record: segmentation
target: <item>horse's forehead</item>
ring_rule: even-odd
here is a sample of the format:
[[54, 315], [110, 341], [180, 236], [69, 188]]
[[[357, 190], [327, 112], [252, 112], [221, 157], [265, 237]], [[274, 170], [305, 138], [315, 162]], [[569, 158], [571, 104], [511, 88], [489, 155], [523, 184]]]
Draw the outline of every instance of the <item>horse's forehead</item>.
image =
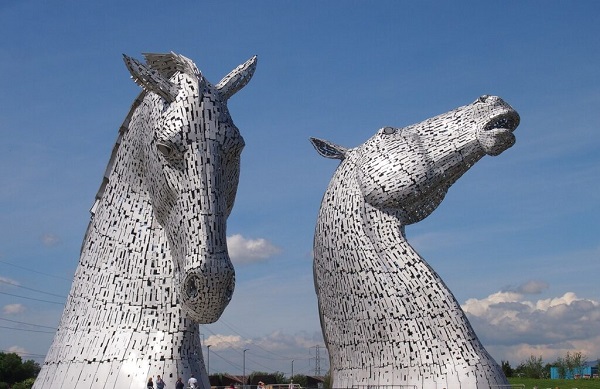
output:
[[156, 100], [156, 110], [155, 123], [152, 127], [157, 138], [174, 142], [185, 142], [192, 143], [210, 141], [222, 143], [229, 139], [241, 139], [241, 135], [232, 120], [225, 102], [223, 102], [216, 88], [210, 83], [194, 83], [194, 77], [182, 77], [182, 87], [176, 100], [167, 106], [162, 99]]

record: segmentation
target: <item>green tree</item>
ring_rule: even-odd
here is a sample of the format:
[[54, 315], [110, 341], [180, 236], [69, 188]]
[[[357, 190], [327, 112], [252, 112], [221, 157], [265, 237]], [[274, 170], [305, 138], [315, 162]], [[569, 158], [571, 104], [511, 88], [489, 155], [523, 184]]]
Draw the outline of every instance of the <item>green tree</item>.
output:
[[587, 358], [583, 353], [579, 352], [575, 352], [571, 355], [568, 351], [565, 358], [567, 367], [574, 375], [582, 375], [583, 369], [587, 363]]
[[276, 382], [274, 383], [284, 384], [282, 383], [287, 383], [289, 382], [284, 373], [282, 372], [277, 371], [277, 372], [272, 373], [272, 375], [274, 378]]
[[307, 379], [306, 375], [301, 374], [297, 374], [289, 378], [295, 384], [297, 384], [304, 388], [307, 386]]
[[19, 381], [37, 377], [37, 376], [41, 369], [40, 365], [36, 362], [32, 360], [27, 360], [21, 364], [20, 374]]
[[273, 373], [270, 373], [258, 371], [254, 371], [248, 376], [248, 380], [247, 382], [251, 385], [257, 385], [258, 381], [262, 381], [266, 384], [282, 384], [289, 383], [284, 373], [278, 371]]
[[21, 382], [17, 383], [12, 386], [12, 389], [31, 389], [35, 381], [35, 378], [27, 378], [27, 379]]
[[550, 378], [551, 374], [551, 369], [552, 365], [550, 363], [546, 363], [543, 370], [543, 378], [548, 379], [546, 378]]
[[247, 378], [247, 382], [252, 385], [257, 385], [258, 381], [262, 381], [266, 383], [267, 384], [274, 383], [276, 382], [269, 382], [268, 378], [265, 377], [269, 377], [270, 373], [259, 371], [253, 371], [253, 372], [249, 374]]
[[324, 380], [323, 385], [324, 389], [330, 389], [332, 388], [331, 383], [331, 374], [329, 370], [325, 376], [324, 375]]
[[5, 382], [11, 385], [16, 382], [20, 381], [20, 373], [22, 362], [21, 357], [15, 353], [6, 353], [0, 352], [0, 382]]
[[555, 361], [553, 365], [557, 367], [558, 373], [559, 378], [563, 379], [567, 378], [567, 375], [580, 375], [583, 373], [583, 369], [587, 363], [586, 357], [583, 353], [579, 352], [575, 352], [573, 353], [567, 352], [564, 357], [560, 357]]
[[4, 383], [8, 386], [30, 379], [35, 379], [40, 370], [40, 365], [31, 360], [23, 362], [20, 356], [15, 353], [8, 353], [0, 352], [0, 383]]
[[501, 367], [505, 376], [508, 377], [512, 377], [513, 375], [513, 370], [511, 366], [510, 365], [509, 361], [501, 361]]
[[537, 357], [531, 355], [528, 360], [524, 361], [520, 366], [520, 371], [524, 377], [538, 379], [543, 377], [543, 362], [541, 356]]
[[567, 367], [566, 363], [564, 358], [560, 357], [558, 357], [556, 361], [555, 361], [553, 365], [557, 368], [558, 377], [559, 379], [563, 379], [566, 377]]

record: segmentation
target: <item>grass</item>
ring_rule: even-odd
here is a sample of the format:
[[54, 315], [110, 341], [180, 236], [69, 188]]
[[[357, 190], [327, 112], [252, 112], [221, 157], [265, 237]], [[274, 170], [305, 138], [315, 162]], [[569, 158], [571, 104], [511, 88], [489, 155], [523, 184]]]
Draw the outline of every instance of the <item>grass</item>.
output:
[[536, 385], [538, 389], [544, 389], [548, 388], [553, 389], [557, 388], [562, 389], [571, 389], [575, 388], [580, 389], [600, 389], [600, 379], [579, 379], [575, 380], [557, 379], [543, 379], [521, 378], [511, 377], [513, 378], [508, 378], [510, 384], [524, 384], [526, 389], [533, 389]]

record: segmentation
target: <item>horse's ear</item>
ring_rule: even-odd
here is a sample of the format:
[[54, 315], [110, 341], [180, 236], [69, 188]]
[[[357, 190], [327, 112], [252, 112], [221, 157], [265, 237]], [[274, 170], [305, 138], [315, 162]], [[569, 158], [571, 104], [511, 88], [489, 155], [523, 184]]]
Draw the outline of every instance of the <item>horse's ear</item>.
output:
[[134, 81], [145, 90], [148, 92], [153, 92], [165, 99], [169, 103], [174, 101], [178, 93], [178, 86], [170, 82], [170, 80], [161, 75], [157, 70], [149, 68], [135, 59], [123, 54], [124, 61]]
[[340, 146], [328, 141], [316, 138], [311, 137], [310, 140], [312, 144], [319, 154], [324, 157], [334, 159], [338, 159], [342, 160], [346, 157], [347, 148]]
[[256, 68], [257, 60], [257, 56], [254, 56], [232, 71], [221, 80], [216, 86], [225, 100], [227, 100], [238, 91], [244, 87], [248, 83], [252, 77]]

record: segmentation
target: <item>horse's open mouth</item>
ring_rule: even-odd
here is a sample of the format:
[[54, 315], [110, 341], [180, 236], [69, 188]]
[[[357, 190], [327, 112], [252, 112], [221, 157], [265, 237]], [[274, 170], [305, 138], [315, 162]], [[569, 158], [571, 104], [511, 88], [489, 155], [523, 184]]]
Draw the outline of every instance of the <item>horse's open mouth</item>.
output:
[[515, 111], [511, 111], [500, 115], [493, 118], [484, 126], [483, 131], [489, 131], [495, 129], [507, 129], [512, 132], [516, 129], [520, 122], [520, 117]]
[[517, 127], [519, 125], [520, 119], [519, 115], [514, 111], [509, 111], [492, 118], [482, 129], [477, 132], [477, 139], [484, 152], [488, 155], [496, 156], [512, 146], [515, 142], [515, 137], [513, 132]]

